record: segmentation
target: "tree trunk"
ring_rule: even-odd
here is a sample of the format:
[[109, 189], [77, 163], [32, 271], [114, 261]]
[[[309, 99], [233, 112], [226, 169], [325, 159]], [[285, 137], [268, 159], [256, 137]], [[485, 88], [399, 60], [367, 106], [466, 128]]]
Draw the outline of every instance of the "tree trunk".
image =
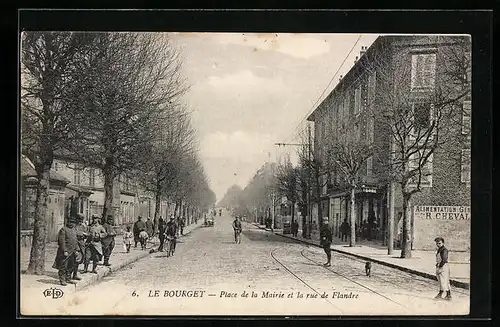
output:
[[388, 213], [388, 217], [389, 221], [387, 225], [388, 227], [388, 254], [391, 255], [393, 254], [394, 240], [394, 195], [395, 197], [394, 190], [394, 184], [392, 181], [390, 184], [389, 191], [389, 195], [388, 202], [389, 200]]
[[411, 247], [411, 224], [410, 220], [411, 214], [411, 196], [403, 192], [403, 236], [401, 254], [401, 258], [412, 258]]
[[159, 186], [156, 188], [155, 201], [155, 209], [153, 222], [154, 226], [154, 233], [156, 234], [158, 231], [158, 225], [160, 212], [161, 204], [161, 190]]
[[108, 214], [113, 216], [113, 205], [114, 195], [113, 197], [114, 179], [113, 172], [110, 163], [111, 159], [106, 159], [106, 166], [104, 170], [103, 169], [104, 175], [104, 190], [105, 194], [103, 210], [102, 216], [103, 224], [107, 219]]
[[350, 247], [354, 247], [356, 244], [356, 222], [355, 201], [355, 188], [351, 186], [350, 197], [350, 216], [351, 232], [350, 243]]
[[295, 202], [292, 202], [291, 215], [291, 222], [294, 223], [295, 206]]
[[30, 261], [26, 273], [31, 274], [40, 275], [44, 273], [45, 269], [45, 247], [47, 235], [47, 202], [49, 194], [50, 173], [50, 169], [45, 169], [39, 177], [39, 183], [36, 190], [33, 237], [30, 255]]
[[179, 205], [179, 200], [176, 200], [175, 203], [174, 213], [174, 217], [178, 215]]

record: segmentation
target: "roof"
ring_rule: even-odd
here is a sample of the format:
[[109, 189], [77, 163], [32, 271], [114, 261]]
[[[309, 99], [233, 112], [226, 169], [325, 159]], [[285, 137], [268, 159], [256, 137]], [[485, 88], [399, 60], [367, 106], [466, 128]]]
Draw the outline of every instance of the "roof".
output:
[[78, 193], [84, 193], [89, 195], [94, 193], [89, 189], [83, 186], [72, 184], [68, 184], [66, 187], [69, 189], [74, 191]]
[[[20, 172], [22, 177], [25, 178], [33, 177], [37, 178], [37, 174], [32, 164], [25, 156], [22, 156], [21, 159]], [[51, 169], [50, 172], [50, 181], [66, 183], [66, 184], [70, 183], [70, 180], [58, 173]]]

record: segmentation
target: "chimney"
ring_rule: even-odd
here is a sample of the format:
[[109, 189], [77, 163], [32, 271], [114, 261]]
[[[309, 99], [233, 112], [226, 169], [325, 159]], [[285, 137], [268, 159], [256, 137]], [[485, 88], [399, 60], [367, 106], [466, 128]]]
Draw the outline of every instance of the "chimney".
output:
[[357, 55], [354, 62], [355, 64], [358, 60], [358, 56]]
[[366, 53], [367, 49], [367, 48], [366, 46], [362, 46], [361, 49], [360, 53], [360, 57], [361, 57]]
[[339, 79], [339, 83], [342, 79], [343, 77], [343, 75], [340, 75]]

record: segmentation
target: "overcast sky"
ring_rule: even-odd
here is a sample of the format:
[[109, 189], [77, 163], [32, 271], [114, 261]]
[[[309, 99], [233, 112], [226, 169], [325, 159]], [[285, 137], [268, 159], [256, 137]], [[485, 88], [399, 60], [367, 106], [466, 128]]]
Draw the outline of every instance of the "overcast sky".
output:
[[[293, 139], [293, 131], [299, 122], [311, 109], [357, 40], [359, 34], [297, 34], [207, 33], [178, 33], [171, 35], [177, 45], [181, 47], [185, 61], [184, 71], [191, 86], [185, 100], [193, 111], [193, 121], [198, 133], [202, 160], [212, 188], [219, 201], [231, 185], [236, 184], [244, 188], [256, 171], [268, 160], [271, 152], [271, 160], [275, 161], [294, 148], [278, 150], [273, 144], [277, 142], [298, 143], [298, 138]], [[333, 89], [340, 75], [345, 74], [351, 67], [362, 46], [370, 46], [378, 35], [363, 35], [328, 89]]]

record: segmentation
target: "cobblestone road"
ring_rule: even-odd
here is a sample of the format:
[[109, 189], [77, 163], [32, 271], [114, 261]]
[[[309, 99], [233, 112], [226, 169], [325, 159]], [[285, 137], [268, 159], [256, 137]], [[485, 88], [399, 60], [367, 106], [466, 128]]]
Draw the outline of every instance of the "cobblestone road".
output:
[[54, 301], [40, 303], [41, 309], [45, 313], [72, 315], [100, 315], [105, 314], [128, 315], [330, 315], [444, 315], [468, 314], [469, 309], [469, 292], [461, 289], [453, 289], [453, 301], [433, 301], [437, 289], [437, 282], [382, 266], [374, 265], [372, 278], [364, 275], [364, 262], [344, 255], [334, 253], [332, 268], [321, 267], [326, 257], [320, 248], [304, 245], [259, 229], [249, 224], [245, 225], [241, 244], [235, 244], [231, 226], [231, 217], [216, 217], [215, 226], [196, 230], [178, 244], [175, 256], [167, 258], [164, 253], [155, 253], [106, 278], [98, 285]]

